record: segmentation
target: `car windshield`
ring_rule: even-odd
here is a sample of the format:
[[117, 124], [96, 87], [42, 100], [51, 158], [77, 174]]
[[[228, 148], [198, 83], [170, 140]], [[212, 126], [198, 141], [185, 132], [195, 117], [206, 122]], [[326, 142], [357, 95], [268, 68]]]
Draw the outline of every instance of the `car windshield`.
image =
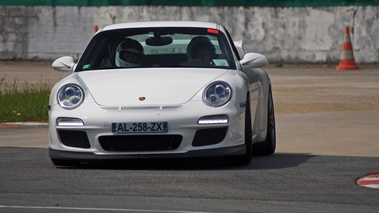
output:
[[220, 31], [216, 29], [198, 28], [192, 28], [184, 27], [182, 28], [172, 27], [170, 28], [161, 28], [121, 29], [105, 31], [96, 34], [90, 42], [79, 61], [75, 71], [82, 71], [103, 69], [161, 67], [191, 67], [208, 68], [235, 69], [236, 65], [229, 44], [225, 35]]

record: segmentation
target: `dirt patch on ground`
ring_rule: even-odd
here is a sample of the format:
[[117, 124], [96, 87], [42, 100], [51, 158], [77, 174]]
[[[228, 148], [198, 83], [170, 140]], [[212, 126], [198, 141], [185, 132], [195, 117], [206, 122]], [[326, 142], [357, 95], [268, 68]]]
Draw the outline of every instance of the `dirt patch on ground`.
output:
[[0, 61], [0, 80], [2, 80], [2, 83], [11, 84], [15, 83], [20, 84], [37, 84], [46, 83], [52, 85], [61, 79], [70, 74], [70, 73], [54, 71], [51, 66], [52, 62], [46, 61]]
[[316, 65], [285, 65], [281, 68], [271, 66], [266, 69], [270, 76], [272, 83], [274, 99], [277, 114], [296, 113], [321, 112], [344, 111], [356, 111], [379, 110], [379, 94], [379, 69], [374, 65], [361, 65], [360, 69], [351, 71], [336, 71], [334, 66]]

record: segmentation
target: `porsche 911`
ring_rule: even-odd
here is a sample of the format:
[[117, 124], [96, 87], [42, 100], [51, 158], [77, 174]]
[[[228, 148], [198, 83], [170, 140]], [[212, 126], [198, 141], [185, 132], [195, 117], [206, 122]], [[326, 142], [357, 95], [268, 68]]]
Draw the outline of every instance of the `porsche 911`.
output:
[[267, 58], [259, 53], [245, 52], [242, 41], [234, 41], [225, 27], [216, 23], [184, 21], [157, 21], [151, 22], [120, 23], [107, 26], [96, 32], [77, 61], [71, 56], [64, 56], [55, 60], [51, 66], [58, 71], [71, 72], [70, 75], [56, 83], [51, 91], [49, 103], [49, 156], [55, 166], [77, 165], [84, 161], [113, 159], [158, 158], [222, 157], [226, 163], [232, 163], [236, 165], [246, 165], [250, 163], [253, 155], [270, 155], [275, 152], [276, 144], [275, 118], [271, 82], [269, 76], [262, 68], [269, 63]]

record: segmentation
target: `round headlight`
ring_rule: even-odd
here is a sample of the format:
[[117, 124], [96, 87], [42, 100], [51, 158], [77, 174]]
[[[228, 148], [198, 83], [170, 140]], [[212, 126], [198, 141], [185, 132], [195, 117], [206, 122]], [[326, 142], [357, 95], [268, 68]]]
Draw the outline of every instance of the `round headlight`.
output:
[[57, 98], [58, 102], [62, 108], [69, 109], [73, 109], [77, 107], [83, 102], [84, 98], [84, 93], [82, 88], [77, 85], [73, 84], [69, 84], [71, 85], [66, 85], [62, 87], [59, 91], [57, 95]]
[[224, 82], [217, 82], [210, 84], [205, 90], [203, 95], [203, 99], [206, 104], [212, 107], [219, 107], [224, 105], [230, 100], [232, 93], [231, 87], [226, 83]]

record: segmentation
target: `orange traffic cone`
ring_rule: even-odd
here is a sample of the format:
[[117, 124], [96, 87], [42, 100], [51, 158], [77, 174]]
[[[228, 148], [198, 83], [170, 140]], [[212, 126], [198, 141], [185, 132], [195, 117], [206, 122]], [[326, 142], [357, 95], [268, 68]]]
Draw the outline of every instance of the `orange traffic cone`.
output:
[[336, 70], [352, 70], [359, 69], [355, 62], [354, 56], [353, 53], [353, 48], [351, 43], [349, 27], [347, 26], [345, 27], [344, 36], [344, 42], [342, 48], [342, 54], [340, 60], [339, 66], [336, 67]]
[[95, 33], [99, 30], [98, 25], [95, 25], [94, 28], [94, 33]]

